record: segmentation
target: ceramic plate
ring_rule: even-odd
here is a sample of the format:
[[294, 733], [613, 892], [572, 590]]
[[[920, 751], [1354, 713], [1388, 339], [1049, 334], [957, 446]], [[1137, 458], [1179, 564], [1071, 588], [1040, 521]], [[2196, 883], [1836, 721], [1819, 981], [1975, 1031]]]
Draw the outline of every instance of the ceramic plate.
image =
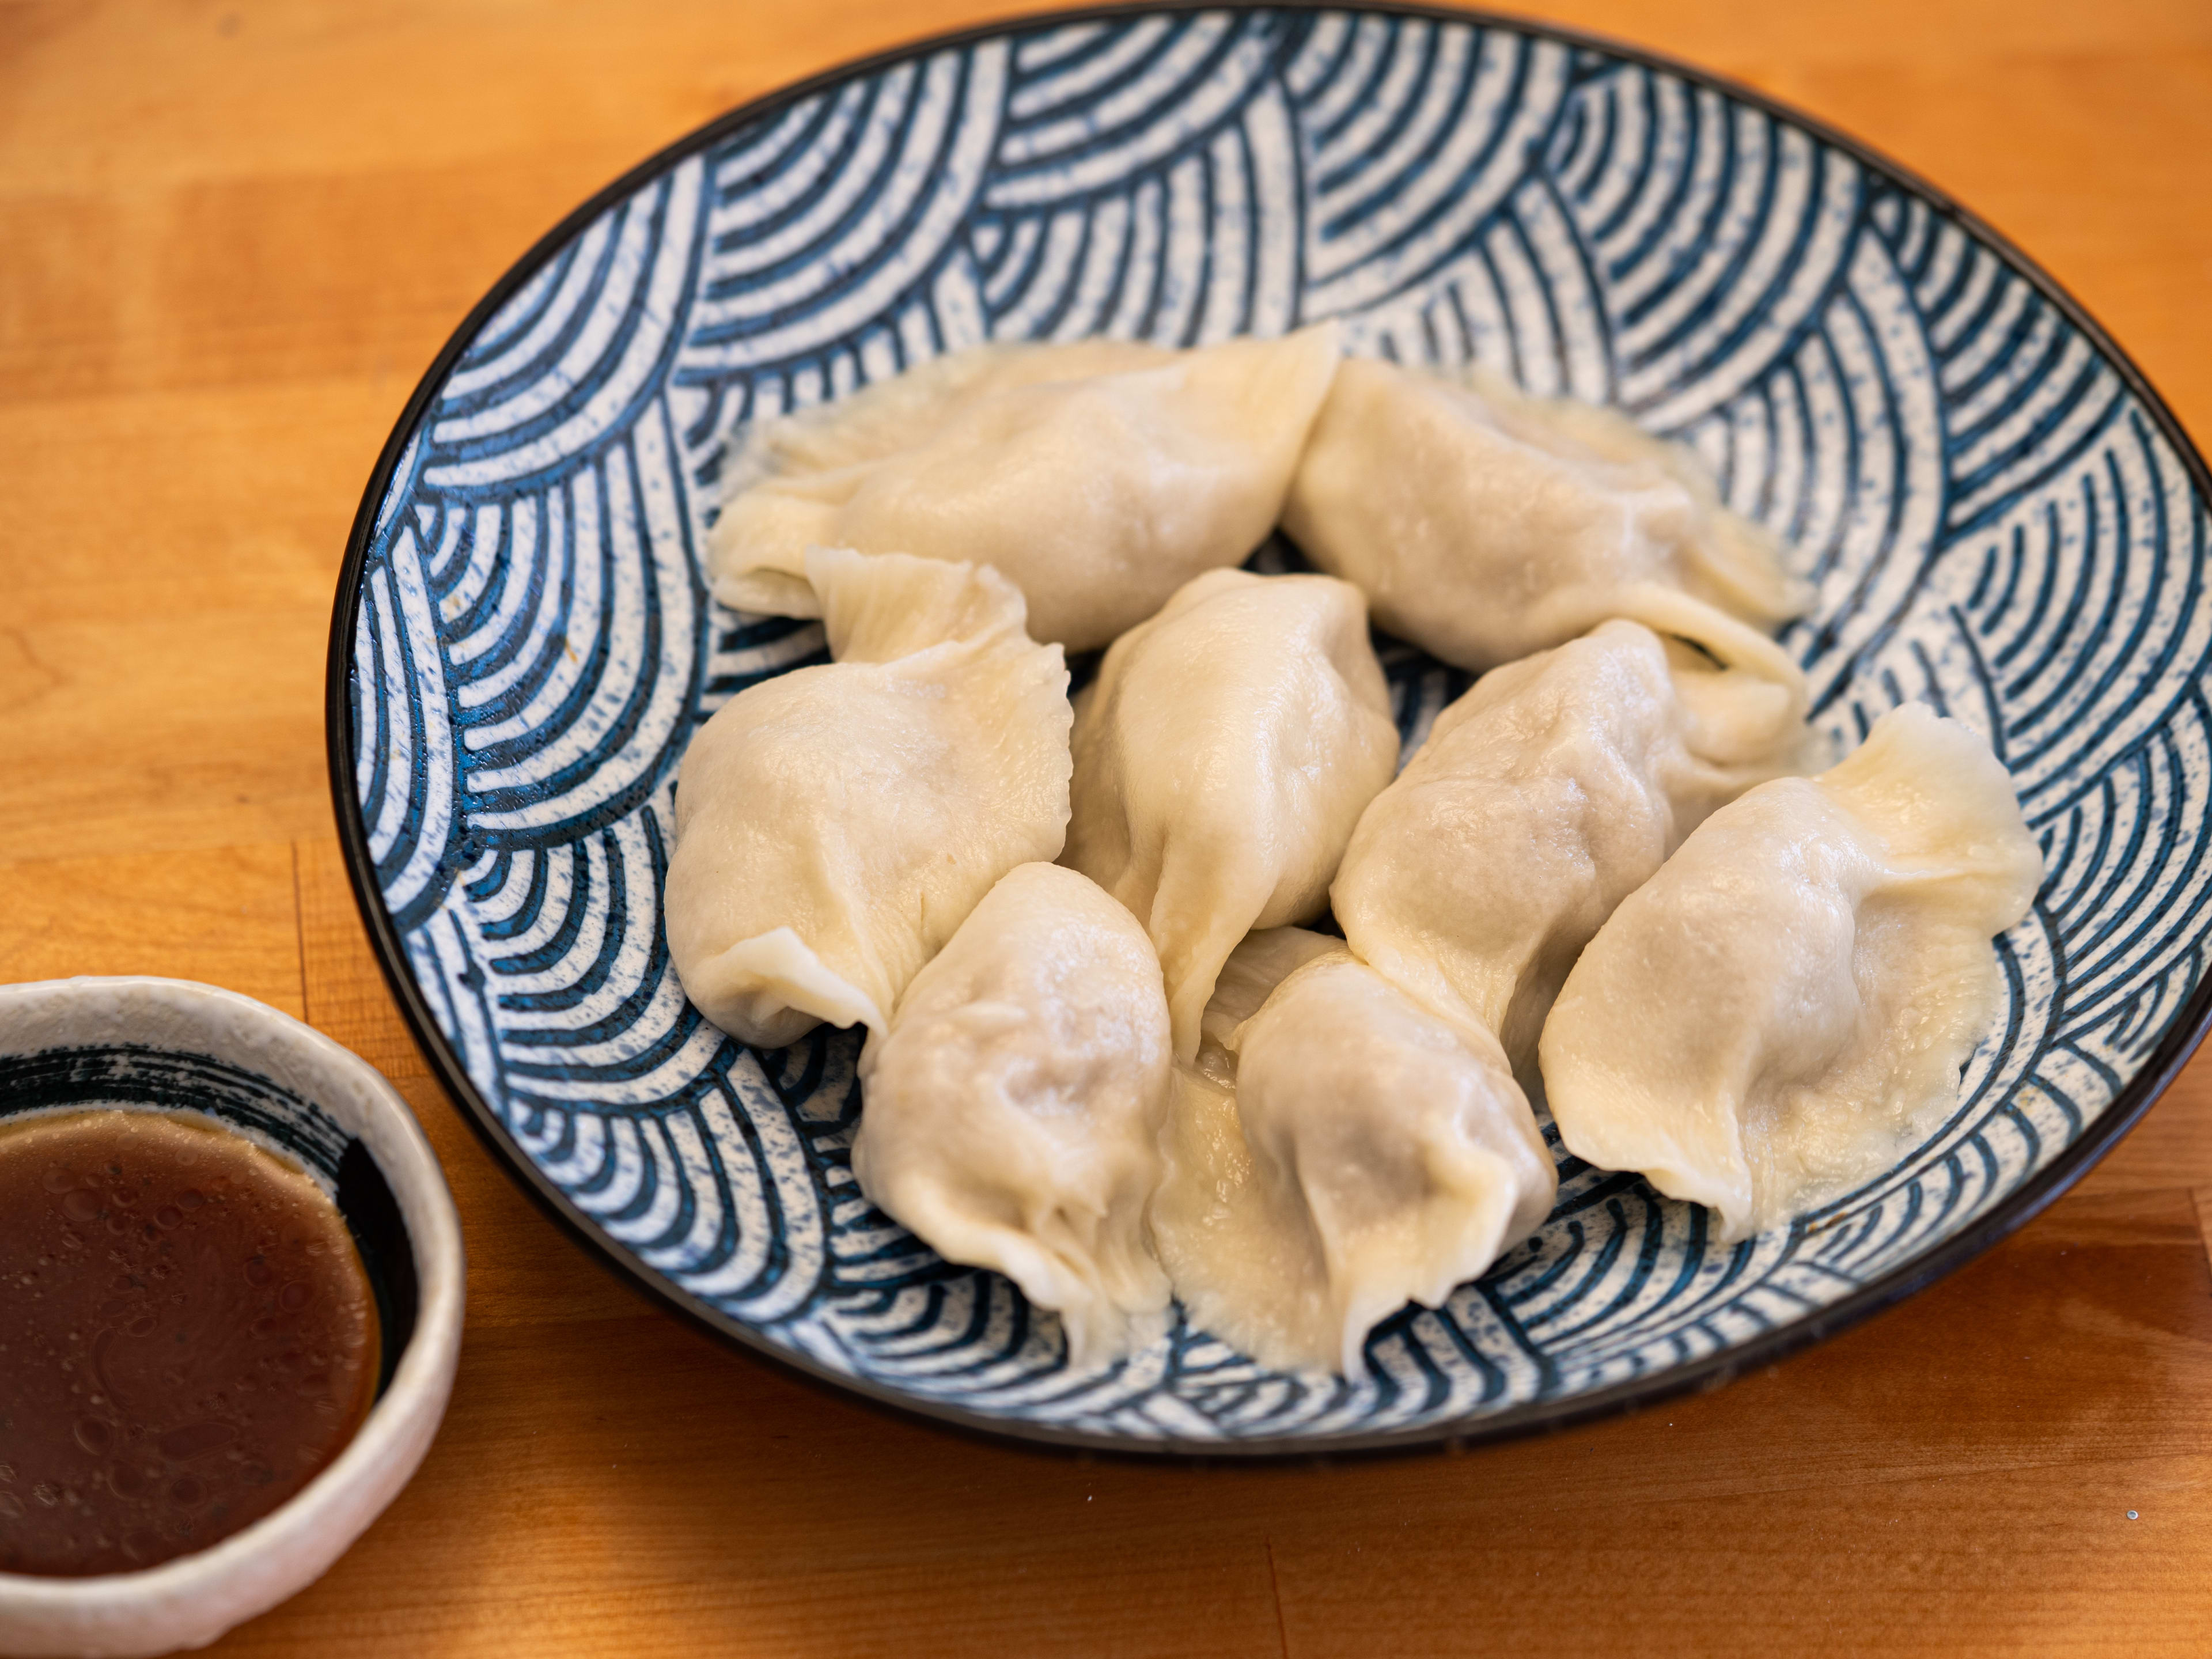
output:
[[[627, 1275], [732, 1341], [874, 1399], [1000, 1433], [1097, 1448], [1231, 1454], [1486, 1438], [1614, 1410], [1765, 1364], [1929, 1282], [2028, 1218], [2107, 1149], [2174, 1073], [2204, 1024], [2212, 890], [2206, 471], [2160, 402], [2078, 306], [1984, 226], [1898, 168], [1802, 117], [1692, 70], [1533, 25], [1406, 9], [1227, 9], [1100, 13], [1024, 21], [921, 45], [772, 95], [685, 138], [579, 209], [488, 295], [429, 370], [378, 465], [349, 544], [333, 628], [329, 728], [334, 790], [357, 891], [394, 988], [452, 1093], [528, 1190]], [[701, 552], [732, 432], [975, 341], [1112, 336], [1183, 344], [1284, 330], [1340, 317], [1353, 350], [1446, 365], [1479, 360], [1535, 390], [1610, 402], [1708, 456], [1734, 505], [1784, 535], [1820, 600], [1784, 637], [1811, 676], [1819, 725], [1844, 740], [1899, 700], [1922, 699], [1987, 732], [2046, 851], [2048, 878], [2032, 915], [2000, 943], [2010, 996], [1942, 1130], [1877, 1182], [1786, 1229], [1723, 1248], [1700, 1211], [1560, 1154], [1559, 1204], [1542, 1231], [1437, 1311], [1410, 1309], [1376, 1328], [1365, 1383], [1272, 1371], [1188, 1324], [1109, 1368], [1071, 1371], [1057, 1327], [996, 1275], [947, 1267], [862, 1199], [849, 1170], [858, 1034], [827, 1030], [778, 1052], [740, 1047], [698, 1019], [672, 973], [658, 919], [676, 765], [696, 725], [745, 685], [824, 656], [817, 625], [730, 613], [708, 598]], [[1464, 678], [1382, 641], [1408, 745]]]

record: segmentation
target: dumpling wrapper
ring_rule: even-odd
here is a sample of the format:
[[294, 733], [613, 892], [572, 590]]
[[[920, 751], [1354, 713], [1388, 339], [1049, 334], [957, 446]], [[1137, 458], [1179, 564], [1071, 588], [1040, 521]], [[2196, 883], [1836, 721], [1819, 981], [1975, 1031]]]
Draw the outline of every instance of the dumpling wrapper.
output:
[[1258, 1012], [1281, 981], [1306, 963], [1346, 948], [1339, 939], [1297, 927], [1284, 926], [1251, 932], [1233, 951], [1217, 977], [1215, 988], [1203, 1012], [1197, 1068], [1226, 1086], [1233, 1087], [1235, 1077], [1234, 1048], [1236, 1030]]
[[1411, 1302], [1436, 1308], [1543, 1222], [1557, 1194], [1557, 1173], [1525, 1098], [1491, 1035], [1423, 1008], [1331, 939], [1286, 928], [1253, 936], [1224, 973], [1222, 1002], [1236, 1002], [1273, 971], [1286, 976], [1231, 1036], [1231, 1055], [1209, 1046], [1200, 1068], [1182, 1068], [1165, 1148], [1168, 1171], [1152, 1208], [1155, 1242], [1192, 1322], [1274, 1367], [1322, 1369], [1364, 1378], [1365, 1340], [1374, 1326]]
[[1778, 674], [1787, 660], [1764, 631], [1806, 608], [1810, 593], [1785, 573], [1779, 547], [1765, 532], [1725, 508], [1695, 453], [1650, 436], [1617, 411], [1569, 399], [1534, 400], [1481, 370], [1458, 379], [1370, 359], [1348, 359], [1340, 365], [1285, 501], [1284, 527], [1315, 564], [1361, 586], [1380, 625], [1447, 662], [1478, 672], [1571, 640], [1607, 618], [1622, 616], [1697, 641], [1723, 661]]
[[1386, 683], [1369, 640], [1364, 603], [1351, 585], [1318, 574], [1263, 577], [1240, 570], [1214, 570], [1186, 583], [1156, 616], [1117, 640], [1077, 703], [1071, 818], [1063, 862], [1091, 877], [1144, 921], [1163, 962], [1179, 1059], [1195, 1057], [1203, 1012], [1224, 962], [1247, 933], [1309, 919], [1321, 911], [1346, 842], [1362, 811], [1390, 779], [1400, 747]]
[[1857, 751], [1820, 777], [1769, 781], [1713, 815], [1598, 933], [1569, 976], [1541, 1036], [1540, 1060], [1551, 1109], [1569, 1149], [1600, 1168], [1643, 1172], [1662, 1192], [1716, 1209], [1723, 1243], [1777, 1225], [1876, 1177], [1956, 1104], [1962, 1067], [2003, 1004], [2003, 975], [1990, 941], [2027, 913], [2043, 866], [2006, 770], [1973, 730], [1911, 703], [1883, 715]]
[[1076, 872], [1032, 862], [1004, 876], [907, 988], [884, 1033], [869, 1039], [859, 1066], [865, 1103], [852, 1159], [863, 1193], [949, 1261], [989, 1268], [1012, 1278], [1034, 1305], [1060, 1313], [1073, 1366], [1109, 1362], [1164, 1325], [1170, 1288], [1145, 1237], [1145, 1206], [1160, 1173], [1157, 1139], [1167, 1109], [1171, 1075], [1169, 1021], [1156, 956], [1142, 929], [1122, 907]]
[[[1313, 959], [1342, 951], [1341, 940], [1293, 926], [1254, 932], [1240, 943], [1224, 964], [1202, 1019], [1202, 1036], [1195, 1063], [1176, 1065], [1170, 1110], [1160, 1139], [1164, 1172], [1147, 1212], [1156, 1250], [1187, 1303], [1206, 1285], [1227, 1285], [1232, 1300], [1240, 1271], [1259, 1285], [1284, 1281], [1274, 1263], [1280, 1245], [1253, 1200], [1243, 1197], [1252, 1181], [1251, 1163], [1237, 1114], [1235, 1034], [1287, 975]], [[1314, 1259], [1303, 1249], [1292, 1255], [1291, 1266], [1303, 1271]], [[1219, 1295], [1206, 1304], [1218, 1312]]]
[[1017, 865], [1059, 855], [1068, 816], [1070, 711], [1061, 647], [1036, 644], [1024, 631], [1022, 596], [997, 573], [971, 565], [817, 549], [805, 564], [821, 602], [834, 663], [800, 668], [743, 690], [697, 732], [681, 765], [663, 912], [672, 957], [686, 994], [710, 1022], [744, 1042], [781, 1047], [823, 1021], [882, 1030], [900, 993], [999, 879]]
[[744, 436], [710, 541], [717, 597], [738, 609], [796, 616], [817, 615], [802, 567], [805, 549], [817, 544], [993, 565], [1024, 591], [1032, 635], [1079, 650], [1101, 647], [1154, 612], [1178, 586], [1202, 570], [1241, 563], [1270, 532], [1340, 356], [1335, 324], [1324, 324], [1277, 340], [1243, 339], [1186, 351], [1116, 341], [977, 347], [933, 361], [834, 403], [759, 424]]
[[1794, 765], [1805, 734], [1795, 688], [1740, 670], [1718, 670], [1694, 652], [1630, 621], [1612, 621], [1566, 644], [1492, 672], [1440, 714], [1422, 747], [1361, 816], [1330, 891], [1334, 913], [1354, 953], [1430, 1006], [1497, 1033], [1526, 1088], [1534, 1090], [1537, 1037], [1553, 1000], [1579, 952], [1620, 902], [1644, 883], [1712, 808]]

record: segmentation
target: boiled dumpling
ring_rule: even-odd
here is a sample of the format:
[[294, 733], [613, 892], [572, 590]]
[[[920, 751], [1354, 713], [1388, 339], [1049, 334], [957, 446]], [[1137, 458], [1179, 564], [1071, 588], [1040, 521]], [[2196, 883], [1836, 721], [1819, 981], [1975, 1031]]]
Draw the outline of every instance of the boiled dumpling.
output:
[[[1187, 1303], [1197, 1296], [1216, 1311], [1224, 1297], [1249, 1304], [1263, 1289], [1238, 1297], [1236, 1287], [1246, 1279], [1263, 1287], [1274, 1273], [1279, 1246], [1254, 1198], [1244, 1196], [1251, 1182], [1251, 1163], [1237, 1113], [1234, 1036], [1287, 975], [1316, 957], [1343, 951], [1341, 940], [1302, 928], [1284, 927], [1255, 932], [1241, 942], [1224, 964], [1203, 1016], [1200, 1048], [1194, 1063], [1176, 1065], [1170, 1115], [1161, 1137], [1162, 1176], [1147, 1214], [1159, 1257]], [[1216, 1287], [1209, 1300], [1200, 1286]]]
[[835, 662], [796, 670], [743, 690], [697, 732], [681, 766], [664, 910], [670, 953], [686, 994], [712, 1023], [741, 1041], [768, 1046], [788, 1043], [823, 1020], [881, 1030], [900, 992], [1002, 875], [1020, 863], [1057, 857], [1067, 823], [1070, 714], [1061, 647], [1035, 644], [1024, 631], [1022, 596], [995, 572], [970, 565], [817, 550], [806, 557]]
[[1358, 584], [1380, 624], [1444, 660], [1477, 672], [1571, 639], [1607, 617], [1627, 617], [1697, 641], [1724, 661], [1770, 669], [1780, 653], [1761, 631], [1803, 609], [1805, 592], [1785, 574], [1778, 546], [1764, 532], [1721, 507], [1712, 483], [1692, 453], [1648, 436], [1618, 412], [1569, 400], [1536, 400], [1479, 371], [1461, 380], [1370, 359], [1341, 364], [1285, 504], [1285, 527], [1315, 564]]
[[1330, 939], [1291, 949], [1283, 929], [1249, 968], [1292, 969], [1231, 1036], [1233, 1075], [1184, 1072], [1168, 1146], [1169, 1174], [1153, 1207], [1154, 1236], [1192, 1322], [1275, 1367], [1316, 1367], [1364, 1376], [1364, 1345], [1371, 1328], [1411, 1301], [1436, 1307], [1541, 1223], [1557, 1192], [1555, 1168], [1504, 1055], [1490, 1033], [1425, 1010]]
[[1169, 1024], [1157, 956], [1129, 913], [1078, 872], [1031, 862], [1003, 877], [903, 993], [886, 1031], [868, 1040], [859, 1066], [865, 1104], [852, 1162], [864, 1194], [949, 1260], [1006, 1273], [1036, 1306], [1060, 1312], [1073, 1365], [1105, 1361], [1124, 1352], [1167, 1304], [1170, 1288], [1144, 1237], [1145, 1205], [1159, 1174], [1157, 1145], [1171, 1085]]
[[1259, 1189], [1286, 1231], [1301, 1223], [1324, 1268], [1326, 1320], [1309, 1328], [1303, 1343], [1354, 1378], [1363, 1375], [1362, 1348], [1370, 1328], [1410, 1301], [1435, 1308], [1542, 1223], [1557, 1194], [1556, 1169], [1503, 1052], [1487, 1030], [1437, 1018], [1346, 951], [1314, 961], [1289, 977], [1237, 1034], [1237, 1111]]
[[1275, 525], [1295, 464], [1339, 358], [1335, 325], [1325, 324], [1278, 340], [1237, 340], [1185, 352], [1118, 341], [979, 347], [935, 360], [840, 401], [761, 424], [744, 437], [711, 540], [718, 597], [738, 608], [801, 616], [816, 614], [800, 564], [807, 546], [827, 544], [994, 565], [1024, 591], [1032, 635], [1079, 650], [1102, 646], [1152, 613], [1183, 582], [1205, 569], [1241, 563]]
[[1526, 1085], [1533, 1086], [1535, 1044], [1546, 1012], [1577, 955], [1619, 902], [1649, 878], [1694, 825], [1719, 804], [1791, 764], [1803, 734], [1796, 685], [1722, 669], [1633, 622], [1613, 621], [1565, 645], [1492, 672], [1440, 714], [1422, 748], [1360, 817], [1330, 893], [1335, 914], [1354, 952], [1426, 1004], [1497, 1033]]
[[1713, 815], [1598, 933], [1568, 978], [1541, 1036], [1541, 1067], [1552, 1110], [1568, 1148], [1601, 1168], [1642, 1171], [1661, 1191], [1717, 1209], [1723, 1243], [1776, 1225], [1879, 1176], [1956, 1104], [1961, 1067], [2002, 1007], [2004, 979], [1990, 940], [2025, 915], [2040, 878], [2041, 860], [2005, 769], [1977, 732], [1916, 704], [1886, 714], [1856, 753], [1820, 777], [1770, 781]]
[[1320, 912], [1346, 839], [1364, 807], [1390, 779], [1399, 748], [1386, 684], [1369, 641], [1364, 605], [1352, 586], [1325, 575], [1263, 576], [1219, 569], [1188, 582], [1154, 617], [1118, 639], [1079, 701], [1073, 737], [1073, 812], [1063, 862], [1089, 875], [1145, 922], [1162, 961], [1180, 1059], [1196, 1054], [1201, 1016], [1224, 962], [1248, 931], [1304, 920]]

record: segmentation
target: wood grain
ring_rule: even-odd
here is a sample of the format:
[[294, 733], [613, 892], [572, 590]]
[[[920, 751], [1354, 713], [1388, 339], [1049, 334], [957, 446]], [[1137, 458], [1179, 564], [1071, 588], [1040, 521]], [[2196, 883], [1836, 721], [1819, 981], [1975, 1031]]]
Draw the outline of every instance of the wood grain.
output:
[[[1563, 1437], [1471, 1455], [1261, 1470], [1086, 1462], [986, 1445], [896, 1420], [732, 1354], [655, 1311], [543, 1220], [450, 1109], [401, 1024], [362, 936], [327, 817], [319, 685], [331, 586], [361, 485], [414, 380], [477, 296], [538, 235], [599, 184], [720, 109], [853, 55], [1018, 9], [952, 0], [445, 5], [0, 3], [0, 975], [156, 971], [215, 980], [302, 1014], [384, 1068], [415, 1105], [448, 1169], [471, 1249], [469, 1331], [453, 1413], [411, 1488], [324, 1581], [215, 1650], [238, 1654], [1179, 1654], [1918, 1652], [2202, 1654], [2212, 1646], [2212, 1063], [2199, 1063], [2090, 1179], [2013, 1240], [1895, 1313], [1725, 1390]], [[2201, 0], [1565, 0], [1548, 15], [1698, 61], [1806, 106], [1887, 151], [1990, 218], [2088, 303], [2200, 434], [2212, 427], [2212, 9]]]

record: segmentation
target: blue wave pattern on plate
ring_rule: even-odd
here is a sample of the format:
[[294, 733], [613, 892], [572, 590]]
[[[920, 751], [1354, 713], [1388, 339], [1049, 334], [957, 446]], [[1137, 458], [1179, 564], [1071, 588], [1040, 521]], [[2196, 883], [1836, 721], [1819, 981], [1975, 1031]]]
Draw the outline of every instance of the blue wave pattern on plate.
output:
[[[825, 1366], [986, 1416], [1152, 1440], [1316, 1435], [1438, 1425], [1664, 1371], [1804, 1316], [1955, 1232], [2047, 1163], [2133, 1076], [2203, 975], [2209, 925], [2206, 514], [2184, 467], [2107, 362], [2018, 272], [1912, 191], [1780, 118], [1672, 75], [1512, 30], [1366, 15], [1263, 12], [1144, 17], [1011, 33], [847, 79], [678, 162], [570, 240], [485, 325], [416, 432], [376, 526], [354, 648], [357, 785], [381, 891], [440, 1026], [520, 1147], [611, 1238], [690, 1296]], [[1720, 1249], [1699, 1210], [1561, 1155], [1561, 1201], [1543, 1231], [1440, 1310], [1407, 1310], [1376, 1332], [1366, 1384], [1273, 1372], [1188, 1328], [1110, 1368], [1071, 1374], [1056, 1331], [999, 1277], [948, 1267], [865, 1202], [849, 1173], [858, 1037], [827, 1031], [775, 1054], [730, 1043], [684, 1003], [657, 921], [675, 764], [695, 724], [746, 684], [823, 655], [818, 627], [723, 611], [707, 595], [702, 556], [730, 433], [978, 340], [1110, 336], [1186, 344], [1288, 328], [1340, 316], [1355, 350], [1447, 366], [1480, 361], [1534, 389], [1613, 402], [1710, 458], [1732, 503], [1788, 538], [1820, 601], [1788, 634], [1839, 750], [1896, 702], [1923, 699], [1985, 730], [2012, 770], [2049, 861], [2036, 911], [2001, 944], [2012, 996], [1949, 1123], [1889, 1176], [1788, 1230]], [[1408, 751], [1465, 678], [1385, 641]]]

